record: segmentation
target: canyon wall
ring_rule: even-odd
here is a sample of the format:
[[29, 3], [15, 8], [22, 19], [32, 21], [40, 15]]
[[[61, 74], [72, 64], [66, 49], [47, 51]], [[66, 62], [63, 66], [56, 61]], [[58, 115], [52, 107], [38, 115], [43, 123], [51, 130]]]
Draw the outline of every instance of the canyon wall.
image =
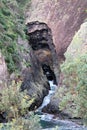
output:
[[57, 53], [59, 57], [64, 58], [63, 55], [64, 54], [72, 39], [75, 33], [80, 27], [84, 20], [87, 16], [87, 0], [54, 0], [32, 0], [31, 3], [31, 5], [27, 6], [26, 15], [26, 23], [34, 21], [38, 21], [46, 23], [50, 28], [52, 30], [53, 40], [54, 45], [55, 43]]
[[[52, 37], [55, 50], [56, 48], [57, 57], [55, 57], [53, 58], [56, 63], [57, 59], [60, 63], [61, 60], [65, 60], [64, 53], [65, 53], [73, 38], [73, 37], [78, 30], [79, 30], [80, 26], [84, 21], [87, 17], [87, 0], [52, 0], [32, 0], [31, 3], [32, 4], [27, 5], [27, 8], [25, 12], [26, 21], [25, 22], [26, 24], [29, 23], [36, 21], [38, 21], [42, 23], [46, 23], [52, 32]], [[53, 97], [50, 103], [44, 110], [45, 112], [54, 113], [59, 113], [58, 102], [59, 104], [58, 98]], [[57, 72], [55, 71], [54, 71], [55, 73]], [[50, 47], [50, 44], [49, 45]], [[52, 51], [51, 52], [52, 54]], [[56, 69], [57, 71], [57, 68]]]

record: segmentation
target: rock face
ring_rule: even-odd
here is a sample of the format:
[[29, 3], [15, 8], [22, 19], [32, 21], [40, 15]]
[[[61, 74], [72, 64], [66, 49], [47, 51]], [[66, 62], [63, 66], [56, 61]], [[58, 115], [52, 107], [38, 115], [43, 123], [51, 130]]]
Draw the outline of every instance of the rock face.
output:
[[[0, 97], [2, 93], [2, 90], [6, 88], [7, 87], [8, 79], [8, 75], [7, 66], [5, 62], [5, 60], [0, 51]], [[5, 123], [7, 121], [6, 118], [4, 111], [2, 114], [0, 112], [0, 124], [1, 122]]]
[[31, 59], [30, 58], [31, 62], [31, 67], [28, 68], [24, 71], [26, 71], [25, 74], [26, 74], [24, 80], [24, 81], [21, 86], [21, 89], [22, 91], [27, 90], [27, 91], [29, 95], [30, 96], [35, 99], [33, 103], [30, 107], [29, 110], [33, 110], [40, 106], [43, 100], [44, 96], [46, 96], [48, 93], [49, 87], [49, 83], [48, 85], [46, 77], [43, 75], [42, 69], [36, 57], [33, 52], [34, 51], [30, 51], [30, 55]]
[[38, 0], [32, 0], [31, 3], [30, 7], [26, 10], [26, 23], [34, 21], [38, 21], [46, 23], [50, 28], [52, 30], [53, 42], [55, 44], [57, 53], [59, 57], [63, 58], [63, 54], [64, 54], [67, 48], [71, 42], [72, 39], [75, 33], [80, 27], [84, 20], [87, 16], [87, 0], [69, 0]]
[[50, 29], [45, 23], [41, 23], [41, 22], [36, 21], [34, 22], [28, 23], [28, 30], [27, 34], [29, 35], [29, 43], [31, 46], [35, 55], [36, 55], [36, 57], [41, 65], [45, 64], [49, 66], [50, 66], [50, 67], [54, 72], [57, 78], [59, 78], [59, 67], [58, 60], [54, 44], [53, 43], [52, 34]]
[[[49, 78], [53, 79], [57, 85], [57, 78], [55, 77], [59, 77], [59, 69], [58, 60], [54, 60], [57, 59], [57, 55], [55, 49], [55, 47], [53, 43], [51, 31], [49, 27], [44, 23], [41, 23], [37, 21], [26, 24], [27, 25], [27, 34], [29, 38], [30, 54], [31, 68], [30, 66], [27, 70], [24, 82], [22, 84], [21, 89], [23, 90], [27, 89], [28, 90], [28, 94], [31, 96], [35, 95], [35, 99], [34, 103], [30, 106], [29, 110], [31, 110], [35, 109], [40, 106], [45, 95], [46, 96], [47, 94], [49, 89], [49, 85], [48, 82]], [[47, 69], [49, 73], [48, 75], [46, 72], [44, 72], [47, 67]]]
[[86, 54], [87, 52], [87, 22], [84, 22], [81, 26], [81, 27], [74, 37], [73, 38], [73, 39], [65, 54], [66, 58], [66, 61], [68, 59], [67, 56], [68, 55], [74, 59], [77, 57], [78, 57], [78, 55]]
[[7, 67], [3, 56], [2, 55], [0, 51], [0, 91], [4, 88], [7, 83], [8, 75]]

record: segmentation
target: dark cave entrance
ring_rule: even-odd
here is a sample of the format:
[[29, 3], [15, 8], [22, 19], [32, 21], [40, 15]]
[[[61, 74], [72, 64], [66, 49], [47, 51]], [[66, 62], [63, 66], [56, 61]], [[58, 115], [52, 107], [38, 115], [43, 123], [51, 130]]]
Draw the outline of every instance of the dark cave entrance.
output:
[[49, 66], [45, 64], [43, 64], [42, 67], [44, 75], [46, 75], [46, 76], [48, 80], [49, 81], [53, 81], [55, 85], [56, 84], [57, 85], [56, 77], [54, 73], [51, 69], [50, 66]]

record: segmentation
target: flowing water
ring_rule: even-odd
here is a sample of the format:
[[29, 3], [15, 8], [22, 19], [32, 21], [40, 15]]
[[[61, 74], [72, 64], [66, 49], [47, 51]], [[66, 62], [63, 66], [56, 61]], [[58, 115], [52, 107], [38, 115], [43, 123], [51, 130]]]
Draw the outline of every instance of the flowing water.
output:
[[37, 111], [41, 111], [45, 106], [48, 106], [46, 105], [50, 103], [50, 100], [52, 96], [55, 92], [55, 91], [57, 88], [57, 87], [54, 83], [53, 85], [53, 81], [49, 81], [50, 87], [50, 89], [48, 95], [46, 96], [45, 97], [42, 104], [38, 109]]
[[87, 130], [87, 127], [80, 125], [79, 125], [76, 123], [69, 120], [61, 120], [58, 118], [54, 119], [53, 117], [55, 116], [50, 114], [44, 113], [43, 114], [42, 109], [46, 106], [47, 106], [48, 103], [49, 105], [51, 97], [53, 96], [57, 88], [57, 87], [54, 83], [53, 85], [53, 81], [49, 81], [50, 87], [50, 89], [48, 95], [46, 96], [45, 97], [41, 106], [38, 108], [36, 113], [39, 115], [41, 120], [40, 121], [42, 128], [42, 130]]
[[[42, 104], [37, 110], [35, 113], [36, 114], [38, 114], [40, 118], [40, 123], [42, 127], [42, 130], [87, 130], [87, 127], [80, 125], [78, 125], [78, 123], [73, 122], [70, 120], [61, 120], [57, 117], [58, 118], [54, 118], [54, 115], [49, 114], [45, 113], [42, 112], [42, 109], [48, 104], [49, 104], [51, 98], [55, 92], [57, 88], [57, 87], [54, 83], [53, 85], [53, 81], [49, 81], [50, 87], [49, 93], [48, 94], [44, 99]], [[10, 126], [8, 124], [7, 127], [5, 126], [1, 129], [0, 130], [9, 130]]]

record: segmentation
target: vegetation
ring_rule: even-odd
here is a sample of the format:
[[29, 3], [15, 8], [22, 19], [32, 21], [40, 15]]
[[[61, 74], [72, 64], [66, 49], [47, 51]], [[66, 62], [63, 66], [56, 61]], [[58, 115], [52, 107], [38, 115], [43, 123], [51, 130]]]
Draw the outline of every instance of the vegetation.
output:
[[[5, 60], [7, 64], [8, 69], [10, 73], [18, 71], [18, 65], [21, 59], [19, 53], [19, 48], [22, 52], [24, 48], [22, 47], [20, 48], [18, 44], [18, 37], [20, 37], [24, 40], [26, 39], [24, 21], [24, 16], [23, 11], [25, 10], [26, 4], [26, 3], [30, 1], [31, 0], [1, 0], [0, 3], [0, 49], [5, 58]], [[6, 85], [0, 93], [0, 114], [6, 113], [6, 118], [8, 122], [7, 124], [0, 123], [0, 130], [35, 130], [40, 128], [39, 121], [39, 117], [32, 112], [29, 112], [28, 109], [31, 104], [34, 100], [34, 97], [31, 98], [27, 93], [26, 91], [24, 92], [20, 92], [20, 88], [21, 82], [17, 83], [16, 84], [14, 80], [11, 85]], [[26, 63], [25, 61], [25, 63], [27, 67], [30, 66], [30, 63]], [[29, 50], [24, 50], [27, 51]], [[26, 119], [25, 117], [26, 115]]]
[[[75, 58], [71, 58], [74, 56], [68, 55], [67, 54], [67, 58], [65, 62], [61, 66], [61, 73], [62, 71], [64, 77], [62, 86], [59, 90], [58, 95], [60, 99], [62, 99], [60, 103], [60, 108], [61, 110], [66, 109], [71, 112], [73, 117], [79, 117], [87, 119], [87, 53], [83, 54], [80, 54], [80, 50], [79, 52]], [[21, 37], [24, 41], [26, 38], [25, 31], [26, 29], [24, 25], [24, 15], [23, 13], [25, 9], [26, 5], [26, 3], [30, 1], [31, 0], [1, 0], [0, 3], [0, 49], [5, 58], [5, 60], [7, 64], [8, 69], [10, 73], [15, 72], [19, 70], [18, 65], [21, 59], [19, 52], [18, 37]], [[5, 87], [0, 94], [0, 113], [1, 115], [4, 111], [6, 113], [6, 117], [9, 123], [5, 124], [1, 123], [0, 125], [0, 129], [2, 130], [6, 129], [7, 130], [36, 130], [41, 128], [39, 124], [39, 117], [32, 112], [28, 112], [28, 109], [31, 104], [34, 100], [34, 96], [32, 99], [29, 95], [28, 96], [26, 91], [20, 93], [20, 86], [21, 82], [17, 83], [13, 81], [11, 85]], [[76, 43], [82, 44], [82, 40], [80, 38], [76, 37], [75, 37], [74, 41], [75, 45], [75, 49], [76, 47], [78, 50], [78, 44]], [[30, 64], [25, 61], [24, 60], [24, 64], [29, 68]], [[24, 47], [21, 47], [20, 50], [23, 51]], [[42, 89], [39, 86], [38, 89]], [[58, 129], [58, 127], [55, 128]]]
[[[13, 80], [12, 85], [11, 84], [8, 88], [7, 86], [7, 89], [3, 89], [2, 93], [0, 95], [1, 95], [0, 98], [0, 113], [6, 112], [4, 113], [6, 113], [6, 117], [8, 121], [8, 123], [6, 124], [1, 123], [0, 125], [0, 129], [2, 130], [2, 128], [6, 129], [7, 130], [16, 130], [14, 129], [21, 130], [35, 130], [40, 128], [39, 122], [39, 118], [38, 116], [33, 114], [33, 112], [28, 112], [28, 109], [31, 104], [34, 100], [34, 98], [31, 99], [31, 98], [27, 93], [26, 91], [22, 93], [21, 91], [20, 93], [20, 86], [21, 82], [20, 82], [16, 84]], [[25, 114], [26, 116], [28, 118], [25, 118]]]
[[[63, 99], [60, 105], [60, 108], [63, 109], [64, 107], [68, 107], [69, 110], [72, 111], [73, 115], [77, 117], [77, 116], [80, 117], [87, 118], [87, 95], [86, 97], [87, 93], [87, 54], [84, 55], [75, 60], [68, 63], [67, 62], [61, 66], [62, 70], [62, 71], [64, 74], [64, 80], [63, 82], [67, 89], [65, 90], [64, 90], [66, 94], [63, 97]], [[73, 110], [74, 109], [76, 110]]]
[[16, 120], [14, 120], [16, 119], [12, 120], [12, 122], [5, 124], [0, 124], [0, 130], [38, 130], [36, 129], [41, 130], [41, 128], [38, 122], [39, 122], [39, 118], [36, 114], [36, 116], [32, 114], [31, 115], [31, 116], [27, 118], [29, 119], [20, 118]]
[[[76, 50], [76, 55], [74, 51], [74, 55], [71, 51], [69, 55], [69, 53], [66, 53], [66, 60], [61, 66], [61, 70], [64, 77], [63, 79], [63, 83], [61, 89], [60, 87], [58, 94], [59, 92], [59, 97], [62, 99], [60, 103], [60, 108], [61, 110], [66, 109], [71, 113], [73, 117], [79, 117], [87, 119], [87, 54], [84, 50], [82, 54], [80, 50], [79, 51], [79, 47], [82, 51], [82, 48], [80, 48], [80, 45], [84, 43], [76, 36], [75, 36], [74, 40], [74, 44], [72, 44], [71, 47], [74, 45]], [[80, 42], [77, 42], [78, 41]]]
[[[25, 30], [24, 21], [23, 9], [22, 6], [22, 4], [24, 8], [25, 7], [25, 3], [24, 2], [26, 1], [12, 0], [14, 1], [8, 0], [1, 0], [0, 3], [0, 48], [2, 52], [5, 57], [5, 58], [9, 72], [11, 73], [17, 70], [18, 70], [18, 64], [20, 59], [18, 51], [18, 46], [17, 42], [18, 40], [18, 36], [22, 37], [22, 39], [26, 39], [25, 32], [22, 30]], [[29, 0], [25, 0], [27, 1]]]

